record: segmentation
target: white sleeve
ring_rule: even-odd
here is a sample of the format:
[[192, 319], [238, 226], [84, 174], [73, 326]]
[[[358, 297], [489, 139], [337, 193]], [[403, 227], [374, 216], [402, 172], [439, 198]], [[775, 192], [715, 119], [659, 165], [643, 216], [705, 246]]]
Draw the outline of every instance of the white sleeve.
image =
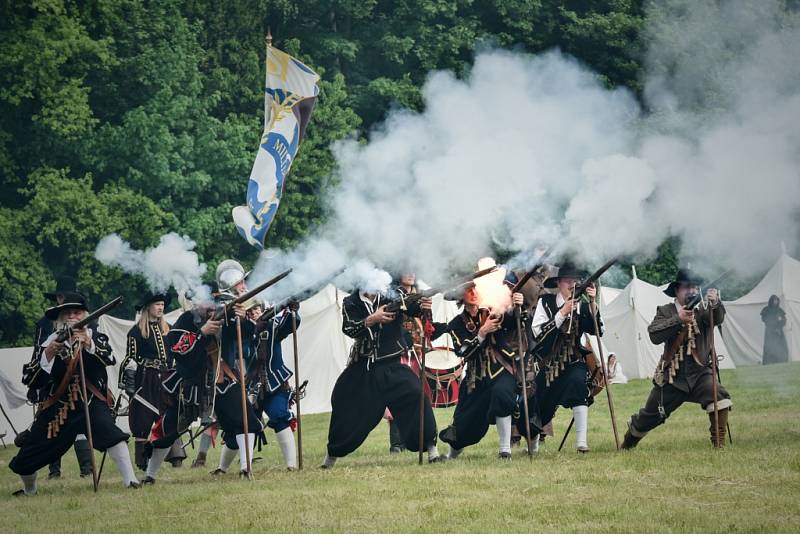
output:
[[[52, 368], [56, 359], [54, 357], [53, 360], [48, 360], [44, 350], [43, 350], [40, 357], [40, 366], [43, 371], [49, 374], [52, 372]], [[53, 331], [48, 338], [41, 344], [42, 348], [45, 348], [51, 344], [57, 338], [57, 333]]]
[[[532, 328], [534, 336], [538, 336], [541, 332], [541, 327], [550, 320], [544, 307], [541, 298], [537, 304], [532, 323]], [[566, 317], [557, 312], [554, 319], [556, 328], [560, 328]]]
[[93, 339], [93, 332], [91, 329], [87, 328], [87, 333], [89, 340], [89, 345], [87, 345], [83, 346], [83, 350], [90, 354], [94, 354], [95, 352], [95, 345]]

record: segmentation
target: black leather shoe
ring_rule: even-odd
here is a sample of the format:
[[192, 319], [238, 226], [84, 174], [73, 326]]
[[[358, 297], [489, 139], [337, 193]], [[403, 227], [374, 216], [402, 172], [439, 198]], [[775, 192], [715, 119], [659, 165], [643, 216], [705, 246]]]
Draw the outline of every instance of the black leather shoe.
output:
[[456, 428], [452, 425], [451, 425], [446, 428], [440, 432], [439, 436], [440, 440], [451, 445], [457, 442], [456, 432]]
[[144, 485], [153, 485], [156, 483], [156, 479], [152, 478], [154, 477], [147, 476], [142, 480], [141, 484]]
[[[128, 488], [129, 489], [139, 489], [142, 487], [142, 483], [133, 482], [133, 481], [129, 483]], [[152, 483], [156, 482], [155, 481], [154, 479], [150, 479], [154, 481]], [[147, 483], [146, 479], [143, 483]]]

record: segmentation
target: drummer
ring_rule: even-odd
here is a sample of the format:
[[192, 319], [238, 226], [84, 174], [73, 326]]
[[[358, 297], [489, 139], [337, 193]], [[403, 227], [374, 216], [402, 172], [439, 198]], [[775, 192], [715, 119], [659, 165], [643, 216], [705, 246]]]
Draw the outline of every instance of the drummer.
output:
[[[519, 293], [512, 294], [508, 285], [504, 283], [505, 269], [501, 267], [466, 286], [456, 298], [463, 304], [463, 311], [447, 324], [435, 323], [434, 339], [445, 332], [450, 334], [454, 344], [456, 354], [464, 359], [467, 365], [466, 376], [454, 414], [453, 423], [440, 433], [440, 439], [449, 444], [448, 459], [459, 457], [465, 447], [479, 442], [486, 434], [490, 425], [495, 423], [499, 439], [499, 459], [507, 460], [511, 459], [511, 445], [512, 415], [516, 407], [517, 385], [513, 370], [515, 356], [516, 322], [513, 314], [514, 306], [523, 304], [523, 296]], [[484, 258], [477, 264], [480, 270], [496, 265], [492, 258]]]

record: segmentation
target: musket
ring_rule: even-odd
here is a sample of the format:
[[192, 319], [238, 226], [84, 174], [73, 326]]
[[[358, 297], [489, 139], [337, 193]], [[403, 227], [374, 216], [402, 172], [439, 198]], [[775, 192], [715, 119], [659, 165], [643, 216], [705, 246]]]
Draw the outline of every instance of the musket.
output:
[[684, 308], [688, 310], [692, 310], [696, 308], [703, 300], [703, 295], [708, 289], [716, 287], [721, 281], [729, 276], [734, 270], [727, 270], [721, 275], [717, 278], [711, 282], [702, 286], [700, 291], [696, 294], [692, 296], [684, 307]]
[[[580, 284], [573, 287], [572, 292], [572, 300], [581, 298], [589, 287], [593, 287], [599, 278], [618, 261], [615, 257], [607, 262], [591, 275], [580, 283]], [[571, 333], [572, 323], [572, 313], [570, 317], [568, 333]], [[560, 308], [567, 304], [565, 303]]]
[[440, 293], [446, 293], [461, 288], [476, 279], [491, 273], [497, 270], [497, 266], [493, 266], [452, 280], [444, 286], [431, 288], [406, 295], [391, 301], [386, 305], [385, 311], [393, 313], [404, 309], [410, 304], [414, 304], [423, 298], [429, 298]]
[[[665, 351], [662, 355], [662, 359], [665, 376], [664, 379], [671, 383], [672, 377], [667, 375], [668, 371], [668, 366], [672, 361], [679, 348], [682, 346], [686, 339], [688, 332], [686, 328], [682, 328], [678, 335], [665, 347]], [[716, 286], [721, 281], [733, 272], [729, 269], [716, 279], [702, 287], [698, 293], [691, 296], [688, 301], [683, 307], [688, 311], [694, 310], [703, 300], [703, 294], [708, 289]], [[713, 336], [713, 327], [711, 330]]]
[[292, 269], [290, 268], [267, 281], [246, 292], [227, 301], [222, 305], [218, 307], [212, 315], [211, 320], [219, 321], [233, 311], [235, 305], [244, 303], [255, 297], [263, 291], [280, 281], [291, 273]]
[[57, 342], [62, 343], [70, 337], [72, 331], [80, 330], [92, 323], [101, 316], [105, 314], [123, 302], [123, 298], [120, 295], [88, 315], [83, 319], [71, 325], [67, 328], [62, 329], [58, 334], [56, 338]]
[[283, 299], [264, 312], [258, 320], [269, 320], [275, 316], [293, 302], [301, 302], [309, 298], [318, 292], [322, 288], [326, 286], [346, 270], [346, 267], [341, 267], [326, 278], [309, 285], [289, 297]]
[[545, 266], [545, 261], [549, 256], [551, 252], [547, 251], [541, 255], [538, 262], [534, 266], [534, 267], [527, 271], [512, 288], [512, 294], [520, 291], [525, 284], [534, 276], [540, 272]]
[[580, 298], [586, 291], [590, 287], [594, 285], [596, 281], [619, 260], [615, 258], [607, 262], [575, 288], [574, 298]]

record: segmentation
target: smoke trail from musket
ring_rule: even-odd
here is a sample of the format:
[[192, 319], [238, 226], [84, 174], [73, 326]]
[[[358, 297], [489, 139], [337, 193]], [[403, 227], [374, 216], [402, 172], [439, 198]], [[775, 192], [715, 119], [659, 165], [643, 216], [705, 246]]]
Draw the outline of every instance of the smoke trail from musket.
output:
[[[386, 290], [391, 282], [391, 276], [368, 261], [360, 258], [349, 258], [329, 240], [315, 239], [306, 242], [292, 251], [286, 252], [274, 249], [269, 249], [262, 252], [256, 265], [248, 280], [250, 287], [257, 285], [290, 268], [292, 272], [288, 277], [265, 291], [263, 297], [274, 303], [292, 297], [302, 291], [317, 287], [325, 282], [331, 282], [344, 289], [351, 290], [358, 288], [371, 292], [381, 292]], [[337, 274], [344, 267], [344, 272]]]
[[95, 252], [96, 259], [105, 265], [119, 268], [127, 273], [143, 276], [153, 291], [165, 291], [172, 286], [180, 296], [189, 292], [195, 300], [210, 301], [210, 289], [202, 284], [202, 278], [206, 271], [206, 265], [200, 262], [197, 254], [194, 250], [196, 243], [187, 237], [172, 233], [162, 235], [157, 246], [141, 251], [135, 250], [117, 234], [113, 233], [106, 236], [99, 242]]

